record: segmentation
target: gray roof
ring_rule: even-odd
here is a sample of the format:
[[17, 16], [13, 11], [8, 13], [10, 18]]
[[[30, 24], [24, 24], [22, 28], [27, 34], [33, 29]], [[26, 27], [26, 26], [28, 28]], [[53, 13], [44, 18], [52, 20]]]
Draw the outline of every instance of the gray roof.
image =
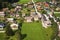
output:
[[0, 28], [4, 27], [4, 23], [0, 23]]

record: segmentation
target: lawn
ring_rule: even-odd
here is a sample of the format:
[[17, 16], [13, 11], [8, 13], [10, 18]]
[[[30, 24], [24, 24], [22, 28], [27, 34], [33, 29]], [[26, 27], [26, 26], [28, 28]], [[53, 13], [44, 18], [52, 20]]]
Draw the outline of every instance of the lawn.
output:
[[56, 13], [55, 15], [56, 17], [60, 17], [60, 13]]
[[[35, 23], [24, 23], [22, 27], [22, 32], [23, 34], [27, 34], [27, 37], [23, 40], [39, 40], [39, 39], [43, 40], [47, 39], [45, 37], [45, 32], [41, 26], [43, 26], [39, 23], [33, 22]], [[37, 25], [38, 25], [38, 26], [37, 27]]]
[[0, 33], [0, 40], [4, 40], [5, 37], [4, 36], [5, 34], [4, 33]]
[[[41, 22], [37, 23], [39, 22], [34, 22], [30, 23], [23, 23], [22, 29], [21, 33], [22, 31], [22, 34], [26, 34], [27, 36], [23, 39], [26, 40], [52, 40], [50, 39], [53, 38], [56, 34], [56, 29], [55, 28], [57, 27], [53, 28], [55, 27], [50, 27], [46, 29], [42, 27], [42, 26]], [[52, 37], [51, 37], [51, 36], [52, 36]]]
[[[31, 1], [32, 0], [21, 0], [18, 2], [23, 3], [27, 3]], [[36, 1], [42, 1], [40, 2], [47, 1], [51, 1], [49, 0], [33, 0]]]
[[56, 17], [60, 17], [60, 12], [54, 12], [54, 13]]

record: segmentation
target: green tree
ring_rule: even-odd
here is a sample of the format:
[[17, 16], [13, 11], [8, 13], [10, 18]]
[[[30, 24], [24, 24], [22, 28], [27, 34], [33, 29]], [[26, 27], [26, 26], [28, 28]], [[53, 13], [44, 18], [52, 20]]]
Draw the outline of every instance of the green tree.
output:
[[10, 40], [21, 40], [21, 33], [20, 32], [22, 31], [17, 30], [15, 34]]
[[18, 2], [20, 0], [0, 0], [0, 9], [4, 8], [5, 6], [5, 8], [9, 6], [11, 9], [11, 3]]
[[6, 27], [6, 32], [5, 32], [7, 36], [13, 36], [14, 34], [13, 30], [11, 29], [10, 24], [7, 24]]
[[44, 10], [42, 10], [41, 12], [42, 14], [46, 14], [48, 13]]

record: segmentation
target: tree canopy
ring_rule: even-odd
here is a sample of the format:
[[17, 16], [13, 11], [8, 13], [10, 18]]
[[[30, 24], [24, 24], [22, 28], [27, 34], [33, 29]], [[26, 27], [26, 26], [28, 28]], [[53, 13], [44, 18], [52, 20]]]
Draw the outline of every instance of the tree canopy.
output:
[[20, 0], [0, 0], [0, 3], [4, 2], [15, 3], [13, 2], [18, 2]]
[[0, 0], [0, 9], [4, 8], [5, 7], [6, 7], [12, 3], [15, 3], [19, 1], [20, 0]]

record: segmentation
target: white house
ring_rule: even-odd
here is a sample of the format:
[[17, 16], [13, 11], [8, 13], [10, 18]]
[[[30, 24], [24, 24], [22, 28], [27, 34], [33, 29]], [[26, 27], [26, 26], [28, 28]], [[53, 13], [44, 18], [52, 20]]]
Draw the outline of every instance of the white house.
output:
[[5, 15], [3, 11], [0, 11], [0, 16], [2, 17], [6, 16]]
[[14, 18], [7, 18], [8, 23], [9, 22], [13, 22]]
[[25, 21], [23, 22], [32, 22], [32, 17], [28, 16], [30, 17], [25, 17]]
[[49, 21], [42, 21], [42, 23], [43, 27], [47, 28], [47, 27], [51, 26], [51, 22]]
[[35, 17], [34, 15], [34, 20], [36, 21], [40, 20], [39, 19], [37, 14]]
[[17, 30], [18, 28], [18, 24], [14, 23], [13, 23], [9, 26], [13, 29], [11, 30]]
[[17, 14], [14, 16], [18, 17], [21, 15]]
[[47, 28], [47, 27], [51, 26], [51, 22], [48, 17], [49, 16], [43, 15], [41, 20], [42, 22], [43, 27]]

